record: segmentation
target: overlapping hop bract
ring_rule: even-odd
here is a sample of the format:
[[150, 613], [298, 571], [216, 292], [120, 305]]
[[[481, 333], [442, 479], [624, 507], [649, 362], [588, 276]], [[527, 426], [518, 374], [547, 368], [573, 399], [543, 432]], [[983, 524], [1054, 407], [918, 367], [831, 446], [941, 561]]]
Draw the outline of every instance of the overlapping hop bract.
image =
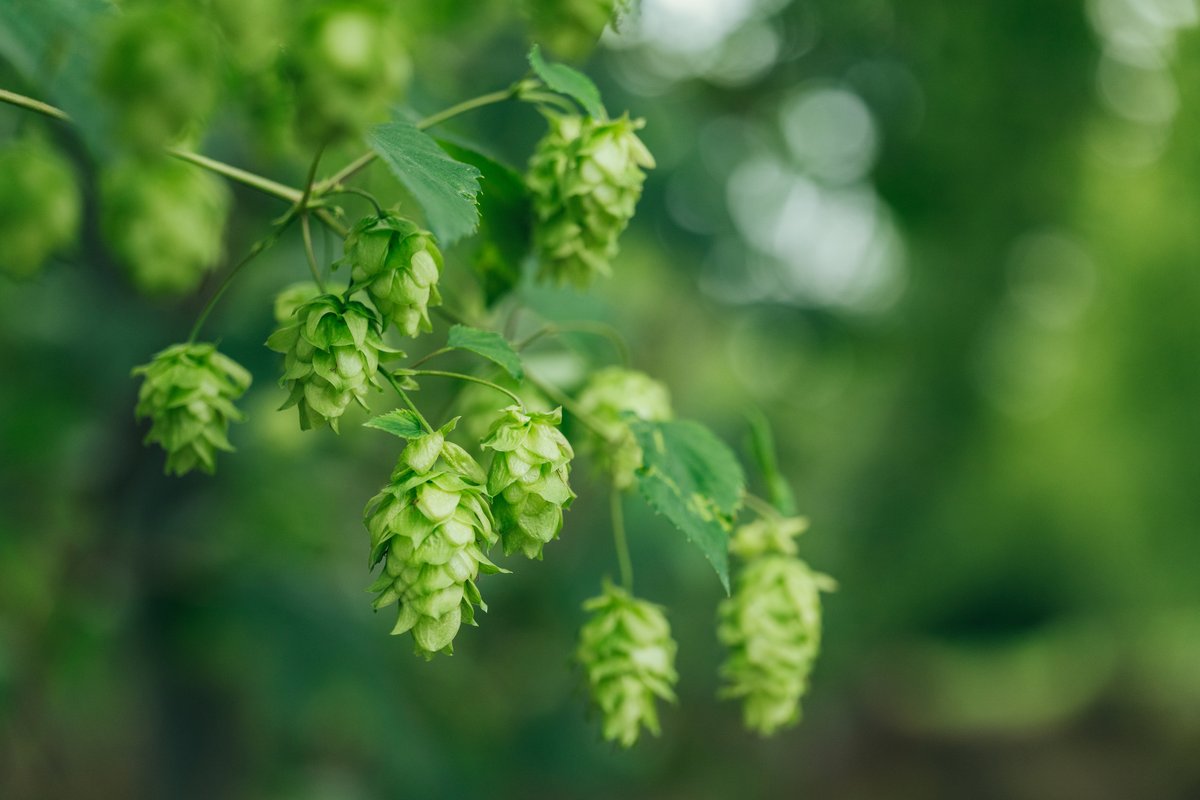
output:
[[366, 217], [358, 222], [345, 239], [345, 255], [341, 262], [350, 266], [353, 286], [364, 289], [382, 316], [384, 325], [394, 324], [402, 334], [412, 337], [433, 330], [428, 308], [442, 303], [437, 285], [443, 260], [432, 235], [409, 220], [392, 215]]
[[463, 623], [475, 625], [474, 607], [486, 608], [475, 582], [479, 574], [501, 572], [485, 555], [498, 539], [487, 500], [482, 469], [463, 449], [443, 439], [453, 422], [436, 432], [410, 441], [403, 452], [389, 484], [366, 505], [365, 522], [371, 538], [371, 565], [383, 563], [382, 573], [369, 589], [379, 593], [374, 603], [376, 610], [398, 601], [399, 612], [393, 635], [412, 631], [416, 651], [428, 658], [439, 652], [452, 653], [452, 642]]
[[155, 294], [178, 294], [195, 290], [207, 271], [215, 266], [222, 252], [222, 235], [230, 203], [230, 191], [218, 178], [191, 165], [163, 156], [125, 157], [106, 167], [100, 178], [101, 229], [113, 253], [127, 268], [135, 285], [144, 292]]
[[230, 421], [242, 421], [243, 417], [234, 404], [250, 385], [252, 376], [240, 365], [217, 351], [214, 344], [175, 344], [155, 355], [152, 361], [133, 370], [133, 374], [144, 376], [135, 413], [137, 418], [149, 417], [153, 423], [145, 441], [160, 443], [167, 455], [165, 472], [182, 475], [197, 467], [211, 474], [215, 469], [216, 450], [233, 451], [227, 437]]
[[624, 116], [614, 120], [601, 120], [573, 115], [549, 115], [550, 130], [532, 155], [527, 182], [532, 193], [535, 215], [534, 244], [539, 260], [541, 277], [586, 288], [596, 276], [610, 276], [610, 262], [618, 254], [618, 238], [633, 216], [645, 177], [644, 169], [654, 167], [654, 159], [635, 133], [644, 123]]
[[821, 628], [820, 592], [833, 590], [833, 580], [813, 570], [796, 556], [794, 537], [806, 529], [807, 522], [800, 518], [770, 518], [739, 527], [729, 549], [746, 563], [735, 579], [734, 593], [719, 606], [718, 637], [731, 651], [721, 671], [726, 681], [722, 696], [742, 699], [745, 725], [765, 736], [800, 721], [800, 701], [807, 688], [809, 676], [820, 648]]
[[593, 701], [601, 713], [603, 737], [629, 748], [635, 743], [643, 726], [656, 735], [660, 732], [656, 703], [659, 699], [675, 702], [674, 686], [678, 678], [674, 665], [676, 648], [667, 619], [660, 607], [632, 596], [625, 590], [606, 582], [602, 593], [583, 604], [592, 615], [582, 629], [576, 658], [585, 669]]
[[77, 234], [80, 218], [80, 191], [72, 169], [65, 159], [46, 144], [36, 139], [6, 142], [0, 149], [0, 236], [4, 254], [0, 259], [0, 271], [16, 278], [28, 278], [35, 274], [52, 254], [68, 245]]
[[519, 551], [530, 559], [541, 559], [544, 545], [558, 536], [563, 526], [563, 510], [568, 507], [575, 496], [568, 483], [569, 463], [574, 455], [572, 447], [560, 430], [561, 408], [549, 413], [527, 412], [516, 405], [503, 410], [481, 446], [496, 451], [488, 472], [487, 486], [506, 555]]
[[605, 441], [592, 436], [591, 445], [601, 466], [611, 474], [615, 485], [622, 489], [633, 485], [636, 470], [642, 465], [643, 454], [623, 414], [630, 413], [646, 421], [666, 421], [672, 417], [669, 392], [665, 385], [642, 372], [616, 367], [608, 367], [594, 372], [577, 399], [581, 412], [590, 416], [604, 435]]
[[369, 388], [381, 386], [378, 371], [380, 359], [399, 352], [383, 344], [381, 327], [377, 314], [364, 304], [327, 293], [302, 304], [295, 311], [292, 321], [277, 330], [267, 341], [268, 347], [285, 355], [284, 371], [280, 382], [291, 391], [282, 409], [297, 405], [301, 429], [328, 424], [336, 431], [339, 419], [353, 400], [366, 409], [366, 395]]

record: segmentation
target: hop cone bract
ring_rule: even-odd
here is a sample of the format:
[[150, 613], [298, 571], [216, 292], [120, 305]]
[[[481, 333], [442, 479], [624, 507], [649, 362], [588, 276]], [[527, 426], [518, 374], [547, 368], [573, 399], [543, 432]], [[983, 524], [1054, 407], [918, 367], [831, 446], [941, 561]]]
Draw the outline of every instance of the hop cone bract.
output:
[[605, 435], [607, 442], [595, 437], [591, 442], [601, 465], [612, 474], [615, 485], [619, 488], [626, 488], [632, 485], [636, 471], [642, 464], [643, 456], [642, 451], [622, 414], [628, 412], [646, 421], [665, 421], [672, 417], [669, 392], [665, 386], [644, 373], [617, 367], [607, 367], [594, 373], [577, 399], [581, 411], [591, 417]]
[[519, 550], [528, 558], [541, 559], [543, 546], [559, 535], [563, 524], [563, 510], [568, 507], [575, 496], [568, 483], [569, 463], [574, 454], [571, 446], [558, 427], [561, 423], [561, 408], [549, 413], [527, 412], [515, 405], [503, 410], [481, 447], [496, 451], [488, 472], [487, 489], [492, 498], [492, 509], [502, 538], [505, 554], [509, 555]]
[[366, 408], [365, 398], [369, 387], [380, 386], [378, 367], [381, 356], [398, 352], [383, 344], [378, 317], [373, 310], [356, 301], [347, 301], [335, 295], [326, 294], [304, 303], [295, 310], [292, 321], [275, 331], [267, 341], [268, 347], [285, 355], [284, 370], [280, 383], [290, 390], [289, 398], [281, 408], [298, 407], [300, 426], [304, 430], [327, 423], [337, 432], [339, 418], [352, 401]]
[[678, 678], [674, 665], [676, 649], [666, 617], [660, 607], [632, 596], [623, 589], [606, 582], [602, 594], [587, 601], [583, 607], [593, 615], [582, 628], [576, 656], [586, 671], [592, 698], [603, 716], [602, 731], [605, 739], [630, 747], [635, 743], [643, 726], [657, 736], [660, 730], [656, 705], [656, 699], [675, 701], [674, 686]]
[[585, 288], [596, 275], [610, 276], [610, 262], [618, 253], [618, 238], [633, 216], [645, 177], [644, 168], [654, 167], [654, 159], [635, 133], [644, 123], [624, 117], [614, 120], [599, 120], [574, 115], [549, 117], [550, 130], [532, 155], [527, 181], [532, 194], [535, 214], [534, 245], [539, 258], [541, 277]]
[[369, 589], [379, 593], [373, 605], [378, 609], [399, 601], [399, 612], [393, 635], [412, 631], [416, 651], [429, 659], [438, 652], [452, 653], [452, 643], [462, 623], [474, 625], [474, 606], [487, 610], [475, 582], [479, 573], [501, 572], [484, 554], [498, 539], [487, 500], [482, 469], [464, 450], [444, 440], [445, 429], [411, 441], [403, 452], [389, 484], [366, 505], [365, 522], [371, 537], [371, 565], [383, 563], [383, 571]]
[[746, 561], [736, 580], [733, 594], [719, 606], [718, 637], [731, 651], [721, 671], [726, 683], [722, 696], [742, 699], [745, 725], [765, 736], [800, 721], [800, 700], [807, 688], [809, 675], [820, 649], [821, 625], [820, 591], [831, 591], [835, 584], [829, 577], [812, 571], [805, 562], [797, 558], [793, 537], [803, 531], [807, 523], [801, 518], [763, 519], [737, 529], [729, 550]]
[[357, 288], [365, 288], [372, 302], [382, 315], [384, 325], [394, 323], [400, 332], [411, 337], [433, 330], [427, 308], [442, 303], [437, 285], [443, 261], [432, 235], [406, 219], [386, 214], [381, 217], [366, 217], [357, 223], [346, 238], [344, 263], [350, 265], [353, 284]]
[[232, 451], [227, 435], [230, 421], [242, 421], [243, 417], [234, 404], [250, 385], [252, 376], [240, 365], [217, 351], [214, 344], [176, 344], [156, 354], [150, 362], [134, 369], [132, 374], [144, 376], [135, 413], [137, 418], [150, 417], [152, 425], [145, 441], [160, 443], [167, 455], [165, 472], [182, 475], [197, 467], [211, 474], [215, 469], [215, 450]]

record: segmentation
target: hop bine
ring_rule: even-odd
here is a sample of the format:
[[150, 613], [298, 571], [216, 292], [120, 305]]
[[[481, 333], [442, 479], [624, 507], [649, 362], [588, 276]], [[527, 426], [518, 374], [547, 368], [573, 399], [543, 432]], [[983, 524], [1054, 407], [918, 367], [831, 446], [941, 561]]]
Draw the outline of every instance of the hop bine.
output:
[[137, 418], [149, 417], [153, 422], [145, 441], [159, 443], [167, 453], [165, 472], [183, 475], [197, 466], [211, 474], [215, 469], [215, 450], [232, 451], [227, 435], [230, 421], [242, 421], [243, 415], [233, 404], [251, 384], [251, 376], [243, 367], [217, 351], [214, 344], [176, 344], [155, 355], [152, 361], [133, 370], [133, 374], [144, 376], [135, 413]]
[[821, 625], [820, 591], [832, 591], [837, 584], [829, 577], [811, 570], [805, 562], [796, 557], [794, 537], [804, 531], [808, 524], [803, 518], [765, 518], [738, 528], [729, 549], [746, 563], [736, 578], [733, 596], [720, 603], [718, 637], [730, 650], [721, 672], [727, 682], [721, 696], [742, 699], [745, 726], [765, 736], [800, 721], [800, 700], [807, 689], [809, 676], [820, 649]]
[[576, 657], [585, 670], [594, 703], [603, 715], [602, 730], [605, 739], [630, 747], [637, 741], [642, 726], [658, 736], [660, 729], [656, 705], [658, 699], [675, 702], [674, 686], [678, 678], [674, 665], [676, 650], [665, 615], [660, 607], [634, 597], [624, 590], [606, 581], [602, 593], [583, 604], [592, 615], [582, 628]]
[[410, 441], [403, 453], [388, 485], [367, 504], [364, 521], [371, 537], [371, 565], [383, 564], [382, 572], [368, 590], [379, 593], [373, 605], [378, 610], [398, 601], [400, 610], [392, 634], [412, 632], [416, 651], [428, 659], [438, 652], [453, 653], [452, 642], [463, 623], [475, 626], [474, 607], [486, 608], [475, 582], [479, 573], [495, 573], [503, 571], [487, 559], [486, 552], [498, 539], [487, 501], [482, 468], [463, 449], [444, 439], [456, 420], [436, 432]]
[[433, 330], [428, 309], [442, 303], [437, 285], [443, 260], [431, 234], [408, 220], [391, 215], [364, 218], [357, 223], [345, 239], [345, 256], [340, 263], [349, 264], [354, 288], [364, 288], [382, 317], [383, 325], [394, 324], [402, 334], [412, 337]]
[[643, 464], [643, 454], [624, 415], [628, 413], [646, 421], [665, 421], [672, 417], [669, 392], [665, 386], [644, 373], [617, 367], [608, 367], [595, 372], [577, 399], [581, 411], [591, 417], [604, 435], [606, 441], [592, 440], [591, 445], [601, 466], [611, 473], [615, 487], [625, 489], [633, 484], [636, 470]]
[[549, 413], [530, 413], [515, 405], [503, 410], [481, 446], [496, 451], [488, 473], [487, 486], [506, 556], [520, 550], [527, 558], [541, 559], [544, 545], [558, 536], [563, 526], [563, 513], [575, 496], [568, 483], [569, 463], [575, 453], [560, 430], [561, 408]]
[[338, 420], [352, 401], [366, 408], [365, 398], [368, 388], [381, 386], [378, 369], [381, 358], [399, 353], [382, 343], [380, 324], [376, 313], [362, 303], [327, 294], [301, 304], [295, 311], [292, 322], [276, 330], [267, 341], [268, 347], [285, 355], [284, 370], [280, 383], [290, 389], [289, 397], [280, 410], [297, 405], [301, 429], [327, 424], [337, 432]]
[[599, 120], [573, 115], [550, 115], [550, 132], [538, 145], [531, 159], [527, 181], [532, 194], [535, 214], [534, 244], [539, 259], [541, 276], [561, 284], [568, 283], [585, 289], [597, 275], [611, 276], [610, 262], [618, 254], [618, 239], [632, 217], [645, 179], [644, 169], [654, 167], [654, 159], [635, 133], [644, 123], [624, 117], [614, 120]]

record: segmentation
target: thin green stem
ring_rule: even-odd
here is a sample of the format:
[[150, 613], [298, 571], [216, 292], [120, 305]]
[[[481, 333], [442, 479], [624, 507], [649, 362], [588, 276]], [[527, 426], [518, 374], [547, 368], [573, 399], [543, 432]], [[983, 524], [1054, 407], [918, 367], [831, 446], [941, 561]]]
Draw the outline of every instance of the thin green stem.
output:
[[610, 494], [610, 501], [611, 517], [615, 546], [622, 584], [625, 590], [632, 595], [633, 589], [633, 579], [632, 562], [625, 530], [622, 497], [622, 493], [614, 484]]
[[426, 419], [397, 380], [394, 375], [381, 365], [378, 369], [384, 376], [411, 412], [415, 415], [422, 426], [428, 433], [432, 433], [434, 429]]
[[464, 325], [470, 325], [469, 321], [460, 313], [448, 308], [443, 305], [431, 307], [435, 313], [443, 317], [452, 323]]
[[425, 363], [437, 357], [447, 353], [451, 352], [456, 348], [447, 347], [443, 347], [427, 354], [411, 364], [409, 368], [416, 368]]
[[325, 192], [323, 196], [342, 194], [353, 194], [364, 198], [372, 204], [378, 217], [383, 217], [386, 213], [378, 199], [370, 192], [360, 188], [341, 184], [332, 187]]
[[556, 387], [531, 374], [526, 370], [525, 376], [527, 381], [554, 402], [561, 406], [585, 427], [595, 434], [604, 442], [612, 443], [612, 440], [607, 432], [594, 420], [587, 413], [582, 411], [573, 399]]
[[53, 106], [26, 96], [6, 90], [0, 88], [0, 100], [9, 104], [39, 113], [58, 120], [70, 122], [70, 117], [66, 112]]
[[461, 373], [436, 370], [422, 370], [408, 369], [403, 372], [409, 375], [451, 378], [463, 381], [471, 382], [486, 386], [509, 397], [515, 404], [523, 408], [524, 404], [519, 396], [507, 389], [491, 381], [472, 375]]
[[763, 498], [757, 496], [749, 492], [743, 492], [743, 499], [746, 506], [761, 516], [771, 519], [779, 519], [783, 514], [772, 504]]
[[[426, 117], [415, 123], [415, 127], [421, 130], [425, 130], [466, 112], [510, 99], [518, 95], [520, 84], [516, 84], [506, 89], [478, 96], [462, 102]], [[374, 162], [378, 156], [374, 151], [364, 153], [318, 184], [315, 193], [320, 195], [341, 184]]]
[[551, 323], [536, 331], [517, 345], [516, 350], [521, 351], [543, 337], [574, 332], [591, 334], [605, 338], [612, 344], [620, 359], [623, 366], [629, 366], [631, 359], [630, 353], [627, 345], [617, 329], [606, 323], [595, 321], [580, 321], [569, 323]]
[[557, 106], [559, 110], [571, 115], [578, 114], [579, 110], [569, 101], [559, 95], [547, 92], [542, 92], [533, 91], [521, 93], [521, 100], [528, 102], [538, 102], [547, 104]]
[[294, 218], [294, 214], [290, 214], [277, 224], [269, 235], [252, 246], [246, 256], [233, 267], [225, 277], [199, 314], [190, 332], [188, 339], [188, 343], [194, 343], [204, 323], [240, 271], [257, 256], [275, 243]]
[[306, 212], [301, 214], [301, 231], [307, 259], [312, 276], [322, 293], [327, 293], [327, 289], [320, 270], [313, 245], [309, 214]]

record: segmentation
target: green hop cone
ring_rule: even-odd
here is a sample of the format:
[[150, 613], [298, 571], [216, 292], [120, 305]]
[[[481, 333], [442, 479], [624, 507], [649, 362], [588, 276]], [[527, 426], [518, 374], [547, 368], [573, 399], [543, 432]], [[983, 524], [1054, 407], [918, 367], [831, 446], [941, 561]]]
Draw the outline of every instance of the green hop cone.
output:
[[528, 558], [541, 560], [543, 546], [558, 536], [563, 526], [563, 509], [568, 508], [575, 495], [568, 483], [569, 463], [574, 454], [570, 444], [560, 430], [561, 408], [549, 413], [529, 413], [516, 405], [503, 410], [481, 446], [496, 451], [488, 472], [487, 489], [492, 498], [492, 509], [502, 538], [505, 554], [510, 555], [519, 550]]
[[819, 651], [821, 632], [821, 591], [830, 591], [836, 586], [830, 577], [812, 571], [805, 562], [796, 557], [795, 537], [808, 525], [803, 518], [762, 519], [739, 528], [731, 542], [730, 551], [746, 562], [736, 578], [733, 595], [719, 605], [718, 638], [730, 651], [721, 672], [727, 683], [721, 693], [723, 697], [742, 698], [745, 726], [765, 736], [800, 721], [800, 701], [807, 688], [809, 675]]
[[121, 133], [134, 145], [144, 147], [163, 145], [182, 136], [212, 110], [216, 102], [218, 85], [218, 37], [205, 18], [168, 3], [152, 3], [109, 17], [112, 21], [97, 73], [100, 90], [113, 107]]
[[561, 284], [568, 282], [584, 289], [596, 275], [611, 276], [610, 262], [618, 254], [618, 239], [634, 213], [645, 177], [644, 168], [654, 167], [654, 159], [635, 133], [644, 123], [624, 117], [614, 120], [598, 120], [583, 117], [551, 115], [549, 134], [539, 143], [531, 160], [527, 181], [532, 194], [535, 216], [534, 243], [539, 259], [541, 276]]
[[679, 680], [674, 665], [676, 645], [671, 636], [669, 625], [661, 607], [639, 599], [606, 581], [601, 595], [587, 601], [583, 608], [593, 614], [582, 629], [576, 657], [586, 671], [592, 698], [603, 716], [602, 731], [605, 739], [629, 747], [635, 743], [643, 726], [657, 736], [660, 730], [656, 704], [657, 699], [675, 702], [673, 686]]
[[373, 605], [378, 610], [398, 601], [399, 611], [393, 635], [412, 631], [416, 651], [428, 659], [438, 652], [453, 653], [452, 642], [463, 623], [475, 625], [475, 606], [487, 610], [475, 582], [480, 572], [491, 574], [502, 571], [485, 556], [487, 551], [498, 539], [488, 504], [482, 468], [461, 448], [443, 439], [453, 422], [438, 431], [408, 442], [388, 485], [367, 504], [364, 521], [371, 537], [371, 566], [382, 563], [382, 572], [368, 590], [379, 593]]
[[0, 240], [3, 244], [3, 253], [0, 257], [0, 271], [18, 279], [31, 278], [52, 254], [68, 245], [78, 233], [81, 202], [79, 187], [70, 165], [48, 145], [36, 139], [0, 144]]
[[295, 310], [292, 320], [275, 331], [267, 341], [267, 347], [285, 355], [284, 370], [280, 383], [291, 391], [281, 410], [297, 405], [301, 429], [328, 424], [337, 432], [339, 419], [353, 400], [366, 409], [365, 397], [370, 386], [381, 386], [378, 369], [381, 358], [399, 352], [383, 344], [379, 320], [374, 311], [358, 301], [347, 301], [335, 295], [327, 294], [305, 302]]
[[354, 288], [365, 288], [372, 302], [383, 317], [384, 325], [393, 324], [404, 335], [412, 337], [432, 330], [428, 308], [442, 303], [437, 285], [443, 260], [431, 234], [408, 220], [391, 215], [366, 217], [358, 222], [344, 240], [345, 255], [341, 262], [350, 266]]
[[150, 362], [134, 369], [132, 374], [144, 376], [135, 412], [136, 418], [150, 417], [152, 425], [145, 441], [160, 443], [167, 455], [165, 472], [183, 475], [197, 466], [211, 474], [215, 469], [215, 450], [232, 451], [227, 435], [230, 421], [242, 421], [243, 417], [234, 404], [251, 384], [251, 375], [240, 365], [217, 351], [214, 344], [176, 344], [156, 354]]
[[593, 436], [591, 445], [602, 468], [611, 473], [615, 485], [623, 490], [633, 484], [636, 470], [642, 466], [643, 454], [623, 414], [630, 413], [641, 419], [649, 421], [666, 421], [672, 417], [669, 392], [665, 386], [644, 373], [617, 367], [607, 367], [592, 374], [587, 384], [577, 398], [581, 412], [591, 417], [600, 429], [607, 441]]
[[601, 34], [614, 15], [614, 11], [623, 9], [631, 0], [523, 0], [525, 14], [531, 23], [534, 40], [545, 45], [549, 50], [561, 57], [572, 60], [580, 60], [594, 48]]
[[194, 166], [164, 156], [124, 159], [107, 166], [100, 178], [101, 229], [113, 253], [127, 268], [135, 285], [147, 294], [182, 294], [196, 289], [206, 273], [216, 265], [222, 253], [223, 230], [230, 204], [229, 190], [218, 178]]
[[332, 136], [356, 133], [387, 118], [390, 108], [398, 102], [411, 77], [411, 64], [401, 41], [401, 34], [396, 15], [385, 2], [364, 1], [320, 5], [301, 24], [298, 40], [291, 49], [288, 64], [295, 82], [300, 132], [312, 142], [324, 142]]

